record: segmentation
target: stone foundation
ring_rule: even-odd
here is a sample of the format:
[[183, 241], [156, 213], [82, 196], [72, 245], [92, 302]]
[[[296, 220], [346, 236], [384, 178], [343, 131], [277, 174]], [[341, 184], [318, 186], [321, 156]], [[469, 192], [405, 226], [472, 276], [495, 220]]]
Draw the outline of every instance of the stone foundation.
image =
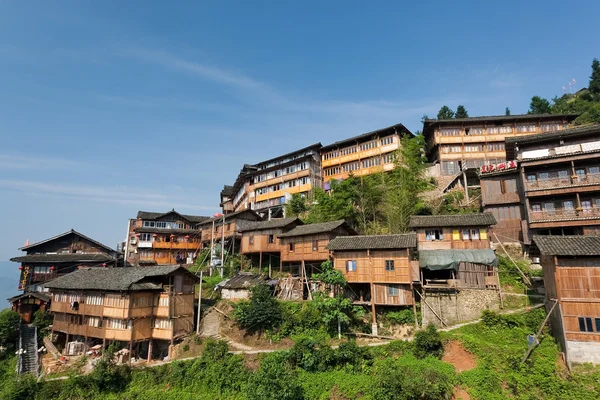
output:
[[570, 363], [587, 363], [600, 364], [600, 342], [567, 341], [567, 357]]
[[[481, 312], [487, 309], [495, 311], [499, 311], [500, 307], [499, 295], [497, 291], [493, 290], [471, 289], [462, 289], [457, 292], [425, 291], [425, 300], [433, 309], [445, 322], [449, 326], [477, 319], [481, 317]], [[444, 326], [428, 306], [423, 302], [421, 306], [423, 326], [426, 326], [431, 323], [439, 327]]]

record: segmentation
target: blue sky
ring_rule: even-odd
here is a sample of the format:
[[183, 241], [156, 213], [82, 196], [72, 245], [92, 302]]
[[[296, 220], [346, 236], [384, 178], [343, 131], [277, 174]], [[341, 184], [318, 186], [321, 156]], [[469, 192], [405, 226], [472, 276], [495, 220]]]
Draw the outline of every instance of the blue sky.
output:
[[257, 1], [253, 2], [33, 1], [0, 0], [0, 206], [4, 228], [0, 237], [0, 261], [16, 255], [26, 239], [37, 241], [73, 228], [112, 246], [125, 237], [127, 219], [140, 210], [164, 211], [174, 208], [186, 213], [211, 214], [217, 211], [221, 186], [232, 183], [243, 163], [254, 163], [319, 141], [324, 144], [400, 122], [417, 131], [422, 115], [435, 116], [440, 106], [464, 104], [471, 115], [501, 114], [508, 105], [514, 113], [526, 112], [531, 95], [550, 97], [561, 93], [561, 87], [574, 77], [578, 88], [588, 81], [592, 57], [600, 57], [597, 25], [600, 3], [592, 1], [465, 2], [325, 2]]

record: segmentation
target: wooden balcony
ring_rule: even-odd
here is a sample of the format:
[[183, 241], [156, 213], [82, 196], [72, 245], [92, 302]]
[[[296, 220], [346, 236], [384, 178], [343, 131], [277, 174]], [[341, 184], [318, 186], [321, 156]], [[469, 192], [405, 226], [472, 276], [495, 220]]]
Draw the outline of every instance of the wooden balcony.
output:
[[198, 247], [199, 243], [190, 242], [186, 241], [180, 242], [158, 242], [156, 241], [151, 244], [154, 249], [171, 249], [176, 250], [180, 249], [187, 250], [194, 250]]
[[115, 329], [105, 328], [105, 335], [106, 339], [112, 340], [129, 341], [132, 339], [132, 331], [128, 329]]
[[154, 339], [171, 340], [173, 336], [173, 330], [171, 329], [165, 329], [153, 328], [152, 331], [152, 338]]
[[249, 191], [279, 183], [296, 179], [303, 177], [310, 176], [310, 169], [306, 169], [289, 174], [281, 175], [282, 176], [275, 177], [259, 182], [249, 185]]
[[62, 321], [54, 321], [52, 326], [54, 331], [56, 331], [70, 334], [71, 335], [78, 335], [86, 337], [100, 338], [104, 338], [104, 328], [98, 328], [86, 325], [72, 324]]
[[327, 168], [333, 166], [338, 166], [350, 162], [362, 160], [373, 157], [394, 152], [399, 148], [399, 144], [396, 140], [394, 143], [384, 146], [379, 147], [342, 156], [328, 159], [322, 161], [322, 168]]
[[284, 197], [286, 193], [291, 194], [305, 192], [312, 190], [312, 184], [308, 184], [300, 185], [272, 192], [266, 193], [261, 195], [257, 195], [254, 202], [258, 202]]
[[52, 301], [50, 311], [58, 313], [65, 313], [77, 315], [102, 316], [102, 305], [95, 305], [80, 303], [77, 309], [71, 308], [71, 304], [67, 302], [60, 302]]
[[576, 210], [558, 209], [550, 211], [530, 211], [530, 220], [533, 224], [535, 222], [556, 221], [578, 221], [590, 219], [596, 219], [600, 218], [600, 208], [589, 208], [591, 209]]
[[[600, 174], [589, 174], [584, 176], [577, 176], [553, 179], [530, 181], [526, 182], [525, 187], [527, 192], [544, 191], [551, 191], [557, 189], [561, 189], [578, 187], [593, 186], [600, 185]], [[536, 195], [532, 193], [529, 193], [528, 196]]]

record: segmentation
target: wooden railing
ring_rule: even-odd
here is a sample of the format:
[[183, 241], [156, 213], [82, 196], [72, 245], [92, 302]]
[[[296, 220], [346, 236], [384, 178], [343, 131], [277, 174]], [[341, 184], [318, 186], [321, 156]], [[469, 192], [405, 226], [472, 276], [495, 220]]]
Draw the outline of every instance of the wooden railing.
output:
[[189, 242], [155, 242], [157, 241], [153, 242], [152, 247], [156, 249], [194, 249], [198, 247], [199, 243]]
[[576, 186], [587, 185], [600, 184], [600, 174], [590, 174], [583, 176], [576, 176], [569, 178], [559, 178], [543, 180], [531, 181], [526, 182], [525, 186], [528, 191], [542, 190], [555, 189], [561, 189], [567, 187], [572, 187]]
[[550, 211], [530, 211], [530, 221], [535, 222], [550, 220], [582, 220], [587, 219], [596, 218], [600, 217], [600, 208], [590, 208], [588, 209], [578, 210], [574, 210], [558, 209]]

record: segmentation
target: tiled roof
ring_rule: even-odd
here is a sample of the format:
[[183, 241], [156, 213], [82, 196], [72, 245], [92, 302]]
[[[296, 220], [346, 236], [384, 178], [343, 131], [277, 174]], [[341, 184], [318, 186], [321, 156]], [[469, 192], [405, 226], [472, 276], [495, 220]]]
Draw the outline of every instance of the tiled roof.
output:
[[33, 297], [41, 300], [45, 302], [49, 302], [51, 298], [47, 295], [39, 292], [26, 292], [19, 295], [7, 299], [10, 303], [14, 303], [16, 301], [26, 298]]
[[560, 256], [600, 256], [600, 236], [556, 236], [534, 235], [533, 240], [543, 255]]
[[180, 269], [191, 275], [185, 268], [178, 266], [153, 266], [149, 267], [133, 267], [111, 268], [83, 268], [53, 280], [44, 284], [45, 287], [52, 289], [79, 290], [98, 290], [117, 291], [140, 290], [152, 290], [162, 288], [156, 282], [143, 281], [149, 278], [166, 276]]
[[241, 225], [238, 230], [243, 231], [255, 231], [262, 230], [283, 228], [294, 223], [298, 225], [303, 225], [302, 221], [296, 217], [294, 218], [278, 218], [265, 221], [248, 221]]
[[496, 121], [528, 120], [537, 119], [557, 119], [564, 118], [569, 120], [573, 120], [579, 116], [579, 114], [519, 114], [515, 115], [506, 115], [484, 116], [480, 116], [464, 118], [441, 119], [424, 119], [424, 125], [430, 125], [436, 123], [448, 124], [453, 123], [473, 122]]
[[416, 233], [409, 233], [407, 234], [383, 235], [361, 236], [339, 236], [335, 238], [328, 244], [327, 248], [331, 250], [355, 250], [378, 249], [395, 249], [412, 248], [416, 247]]
[[321, 223], [302, 225], [296, 227], [290, 231], [279, 235], [280, 238], [289, 237], [310, 235], [314, 234], [330, 232], [340, 227], [344, 228], [351, 234], [357, 233], [343, 220], [339, 220], [337, 221], [333, 221]]
[[50, 238], [25, 246], [18, 250], [28, 250], [32, 248], [36, 247], [42, 244], [47, 243], [60, 238], [66, 236], [70, 234], [74, 234], [91, 242], [103, 248], [109, 252], [114, 252], [115, 250], [95, 240], [72, 229], [71, 230]]
[[164, 213], [152, 212], [142, 211], [138, 211], [137, 215], [137, 219], [150, 220], [155, 220], [163, 216], [173, 213], [177, 214], [187, 220], [191, 222], [201, 222], [210, 218], [210, 217], [206, 216], [202, 216], [188, 215], [181, 214], [173, 209], [172, 210]]
[[600, 133], [600, 124], [593, 124], [591, 125], [580, 126], [557, 131], [538, 133], [540, 134], [524, 135], [511, 137], [507, 137], [504, 141], [508, 144], [517, 144], [543, 142], [548, 140], [559, 139], [565, 137], [584, 135], [592, 133]]
[[101, 262], [114, 261], [114, 258], [102, 253], [82, 254], [74, 253], [70, 253], [66, 254], [34, 254], [11, 258], [10, 261], [17, 262], [45, 262], [50, 263], [73, 262]]
[[229, 185], [224, 185], [223, 189], [220, 194], [222, 195], [220, 196], [232, 196], [234, 193], [233, 186]]
[[270, 279], [267, 276], [254, 274], [246, 272], [241, 272], [236, 275], [218, 284], [218, 287], [229, 289], [247, 289], [257, 285], [264, 284]]
[[[225, 222], [230, 221], [246, 213], [252, 216], [257, 220], [262, 220], [262, 217], [254, 211], [249, 209], [244, 209], [246, 210], [241, 210], [233, 213], [225, 214]], [[198, 225], [205, 225], [212, 224], [212, 221], [215, 221], [215, 225], [223, 222], [223, 216], [218, 216], [220, 217], [215, 217], [204, 220]]]
[[495, 225], [497, 222], [492, 213], [478, 213], [476, 214], [467, 214], [445, 215], [419, 216], [411, 216], [409, 226], [413, 228], [458, 227], [467, 226], [484, 226]]
[[353, 142], [367, 141], [371, 139], [373, 135], [378, 135], [388, 133], [388, 132], [392, 133], [397, 132], [401, 135], [404, 133], [408, 133], [408, 135], [413, 136], [412, 132], [406, 128], [403, 124], [399, 123], [388, 127], [365, 133], [352, 137], [338, 141], [328, 145], [322, 147], [320, 151], [327, 151], [338, 147], [347, 145]]

